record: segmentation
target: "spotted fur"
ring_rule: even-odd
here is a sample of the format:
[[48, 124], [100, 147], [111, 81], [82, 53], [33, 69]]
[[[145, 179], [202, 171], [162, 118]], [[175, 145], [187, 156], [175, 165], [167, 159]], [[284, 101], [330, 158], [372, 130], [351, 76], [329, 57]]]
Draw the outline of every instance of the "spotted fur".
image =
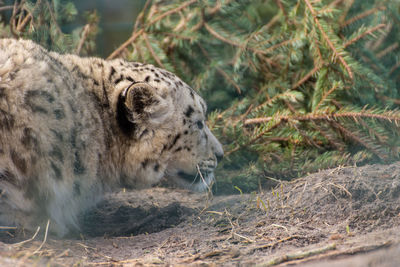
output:
[[156, 184], [163, 176], [184, 187], [199, 190], [206, 188], [214, 179], [213, 172], [223, 154], [222, 147], [205, 124], [206, 105], [199, 95], [172, 73], [151, 65], [118, 60], [107, 61], [97, 58], [83, 58], [73, 55], [63, 55], [48, 51], [30, 41], [3, 39], [0, 43], [0, 224], [33, 227], [50, 219], [53, 231], [61, 235], [78, 228], [76, 216], [95, 203], [104, 192], [122, 186], [138, 188]]

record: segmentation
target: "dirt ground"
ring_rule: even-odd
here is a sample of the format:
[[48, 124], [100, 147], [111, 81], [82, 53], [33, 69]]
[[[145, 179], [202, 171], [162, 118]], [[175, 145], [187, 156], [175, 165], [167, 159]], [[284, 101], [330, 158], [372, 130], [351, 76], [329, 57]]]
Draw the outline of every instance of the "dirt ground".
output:
[[64, 266], [188, 266], [284, 266], [288, 265], [315, 266], [400, 266], [400, 162], [389, 165], [371, 165], [360, 167], [345, 167], [322, 171], [290, 182], [277, 183], [275, 188], [252, 194], [210, 197], [206, 194], [166, 188], [154, 188], [145, 190], [120, 192], [110, 195], [94, 210], [82, 217], [82, 235], [61, 240], [51, 236], [45, 237], [43, 228], [33, 239], [33, 233], [26, 233], [14, 238], [9, 230], [3, 230], [0, 246], [0, 266], [29, 266], [33, 265]]

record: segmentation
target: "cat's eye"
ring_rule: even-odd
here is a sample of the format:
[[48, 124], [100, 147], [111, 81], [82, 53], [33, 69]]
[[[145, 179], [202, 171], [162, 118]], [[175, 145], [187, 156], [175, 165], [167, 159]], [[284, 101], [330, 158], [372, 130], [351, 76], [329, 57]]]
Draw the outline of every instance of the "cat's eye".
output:
[[197, 126], [200, 130], [203, 129], [204, 125], [202, 121], [197, 121], [196, 124]]

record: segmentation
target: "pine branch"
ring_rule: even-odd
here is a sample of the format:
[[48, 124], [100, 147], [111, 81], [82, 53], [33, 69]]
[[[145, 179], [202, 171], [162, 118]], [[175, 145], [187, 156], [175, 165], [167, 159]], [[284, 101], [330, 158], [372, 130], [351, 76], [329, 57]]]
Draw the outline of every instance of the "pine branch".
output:
[[[138, 31], [133, 33], [131, 37], [126, 41], [123, 44], [107, 57], [108, 60], [116, 58], [124, 50], [137, 39], [140, 35], [144, 33], [144, 28], [143, 28]], [[181, 10], [197, 2], [199, 0], [192, 0], [186, 2], [180, 6], [176, 8], [170, 10], [160, 15], [151, 21], [146, 25], [148, 27], [152, 25], [166, 17], [180, 11]]]
[[321, 98], [317, 105], [316, 106], [314, 110], [318, 110], [319, 106], [325, 101], [327, 97], [333, 93], [338, 87], [339, 86], [336, 82], [332, 87], [331, 89], [330, 89], [326, 92], [324, 94]]
[[385, 7], [383, 6], [378, 6], [364, 12], [352, 18], [345, 21], [341, 26], [342, 28], [347, 26], [353, 23], [366, 17], [376, 13], [378, 11], [385, 10]]
[[353, 80], [353, 74], [351, 69], [345, 60], [337, 50], [335, 46], [326, 33], [317, 17], [317, 14], [309, 1], [310, 0], [304, 0], [313, 17], [315, 22], [323, 37], [332, 51], [335, 58], [337, 57], [342, 64], [345, 68], [351, 80], [352, 78]]
[[386, 48], [377, 54], [376, 57], [379, 59], [383, 57], [397, 49], [399, 46], [399, 44], [397, 43], [395, 43], [391, 45]]
[[341, 132], [344, 136], [345, 137], [350, 139], [358, 144], [362, 145], [364, 147], [369, 150], [380, 158], [380, 159], [385, 160], [387, 159], [387, 156], [379, 151], [379, 148], [374, 147], [371, 143], [370, 145], [371, 140], [366, 141], [361, 138], [362, 137], [357, 136], [356, 132], [354, 131], [349, 130], [341, 124], [334, 121], [330, 121], [331, 124]]
[[343, 45], [345, 48], [351, 45], [352, 45], [367, 35], [371, 35], [374, 32], [382, 28], [386, 27], [386, 25], [384, 24], [380, 24], [376, 26], [355, 37], [353, 39], [349, 40]]
[[400, 125], [400, 114], [396, 115], [392, 115], [391, 112], [386, 112], [389, 114], [380, 114], [361, 112], [341, 112], [343, 113], [325, 114], [318, 114], [296, 115], [290, 116], [284, 115], [280, 115], [271, 117], [257, 118], [248, 119], [244, 121], [244, 125], [259, 124], [268, 122], [272, 120], [276, 120], [293, 121], [293, 120], [300, 121], [310, 121], [323, 120], [327, 121], [336, 120], [340, 118], [350, 118], [354, 120], [358, 118], [369, 118], [376, 119], [384, 121], [393, 122], [398, 126]]
[[292, 90], [297, 88], [307, 81], [309, 79], [318, 71], [319, 71], [322, 66], [316, 66], [310, 71], [301, 79], [294, 85], [293, 84]]

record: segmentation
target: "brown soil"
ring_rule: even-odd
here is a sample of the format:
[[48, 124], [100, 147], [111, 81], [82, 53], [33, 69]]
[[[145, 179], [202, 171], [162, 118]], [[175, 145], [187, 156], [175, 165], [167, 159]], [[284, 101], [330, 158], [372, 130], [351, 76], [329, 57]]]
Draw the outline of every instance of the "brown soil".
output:
[[[215, 196], [211, 199], [206, 195], [176, 189], [156, 188], [138, 191], [121, 192], [110, 195], [94, 210], [82, 217], [82, 233], [80, 238], [58, 239], [49, 236], [44, 242], [43, 231], [31, 241], [29, 236], [9, 237], [0, 242], [0, 266], [30, 265], [75, 266], [99, 265], [110, 266], [196, 265], [207, 266], [269, 266], [273, 265], [332, 266], [397, 266], [400, 261], [400, 162], [390, 165], [372, 165], [361, 167], [346, 167], [322, 171], [294, 181], [279, 183], [275, 189], [252, 194], [224, 196]], [[27, 240], [23, 243], [11, 244], [22, 240]]]

